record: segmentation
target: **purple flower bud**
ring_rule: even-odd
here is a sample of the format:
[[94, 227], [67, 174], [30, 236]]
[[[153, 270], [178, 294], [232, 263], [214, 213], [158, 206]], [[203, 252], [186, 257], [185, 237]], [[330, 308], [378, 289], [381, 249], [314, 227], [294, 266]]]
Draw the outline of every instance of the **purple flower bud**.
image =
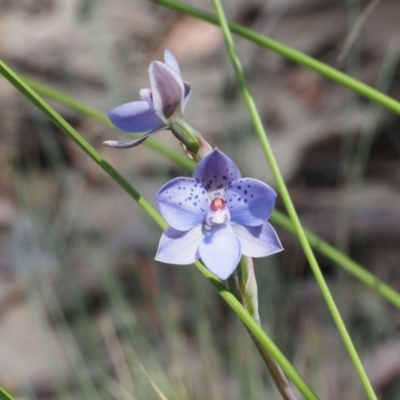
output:
[[145, 88], [140, 90], [141, 101], [136, 101], [124, 104], [110, 111], [108, 115], [111, 122], [120, 130], [131, 133], [144, 133], [140, 139], [133, 140], [113, 141], [112, 140], [104, 142], [107, 146], [118, 148], [127, 148], [136, 146], [158, 131], [166, 128], [176, 120], [182, 116], [183, 111], [191, 90], [190, 85], [182, 80], [178, 63], [175, 58], [169, 50], [165, 50], [164, 55], [164, 62], [154, 61], [149, 66], [150, 89]]
[[163, 186], [157, 194], [158, 205], [161, 213], [170, 226], [162, 235], [156, 257], [158, 261], [174, 264], [189, 264], [201, 258], [208, 269], [221, 279], [227, 279], [236, 268], [242, 254], [251, 257], [264, 257], [283, 250], [274, 228], [267, 221], [273, 210], [276, 196], [275, 191], [259, 180], [248, 178], [241, 178], [240, 171], [231, 159], [216, 149], [200, 161], [193, 174], [193, 178], [175, 178]]

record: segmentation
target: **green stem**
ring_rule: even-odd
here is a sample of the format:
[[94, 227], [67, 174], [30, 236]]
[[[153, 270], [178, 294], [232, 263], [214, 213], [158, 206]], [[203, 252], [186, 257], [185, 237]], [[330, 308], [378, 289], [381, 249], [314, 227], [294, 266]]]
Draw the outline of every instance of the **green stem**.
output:
[[[309, 231], [305, 231], [308, 240], [312, 247], [332, 260], [367, 286], [374, 290], [392, 304], [400, 309], [400, 294], [366, 270], [359, 264], [352, 260], [344, 254], [320, 238]], [[105, 114], [80, 102], [74, 98], [66, 95], [48, 86], [29, 78], [23, 77], [23, 80], [29, 84], [34, 90], [66, 106], [107, 126], [113, 126]], [[195, 163], [174, 150], [167, 148], [158, 142], [150, 138], [144, 144], [183, 167], [191, 171], [195, 168]], [[275, 209], [271, 217], [271, 221], [281, 226], [292, 233], [297, 234], [291, 220]]]
[[[288, 46], [284, 45], [279, 42], [269, 38], [252, 30], [235, 23], [229, 22], [229, 27], [232, 32], [253, 42], [261, 46], [269, 49], [298, 64], [310, 69], [331, 80], [350, 89], [355, 92], [373, 101], [400, 115], [400, 103], [394, 99], [332, 67]], [[162, 5], [188, 15], [211, 23], [217, 25], [219, 24], [218, 19], [215, 15], [173, 0], [152, 0], [157, 4]]]
[[[166, 229], [167, 225], [161, 216], [109, 163], [66, 121], [11, 69], [6, 64], [0, 60], [0, 73], [27, 98], [35, 105], [54, 123], [65, 133], [90, 157], [117, 183], [140, 205], [161, 228]], [[280, 351], [277, 347], [246, 310], [220, 280], [215, 277], [203, 264], [198, 261], [194, 263], [201, 273], [212, 283], [219, 293], [266, 350], [271, 354], [306, 399], [317, 400], [318, 398], [300, 375]]]
[[[325, 241], [324, 241], [312, 232], [305, 230], [306, 236], [311, 246], [316, 250], [333, 261], [355, 277], [364, 283], [365, 285], [374, 290], [392, 304], [400, 309], [400, 294], [393, 289], [374, 275], [366, 270], [360, 265], [354, 261]], [[275, 223], [294, 234], [296, 234], [295, 226], [290, 219], [280, 212], [275, 210], [269, 220]]]
[[173, 123], [170, 127], [170, 129], [174, 135], [179, 141], [183, 143], [188, 150], [195, 155], [198, 153], [200, 145], [198, 138], [200, 134], [195, 130], [192, 126], [182, 119], [179, 119]]
[[[230, 290], [238, 300], [247, 310], [256, 322], [261, 326], [258, 310], [258, 304], [257, 285], [254, 274], [254, 269], [251, 257], [242, 256], [240, 265], [231, 276], [228, 280]], [[271, 356], [252, 333], [249, 329], [248, 331], [256, 347], [269, 371], [274, 382], [284, 400], [297, 400], [292, 390], [286, 377], [275, 360]]]
[[0, 400], [14, 400], [14, 398], [7, 392], [2, 388], [0, 386]]
[[351, 358], [369, 399], [377, 400], [377, 398], [362, 364], [327, 285], [306, 236], [280, 171], [267, 137], [260, 117], [253, 99], [247, 87], [240, 61], [235, 51], [233, 40], [220, 0], [212, 0], [225, 40], [227, 50], [234, 68], [238, 82], [255, 127], [259, 139], [275, 180], [277, 187], [296, 230], [296, 233], [322, 293], [344, 343]]

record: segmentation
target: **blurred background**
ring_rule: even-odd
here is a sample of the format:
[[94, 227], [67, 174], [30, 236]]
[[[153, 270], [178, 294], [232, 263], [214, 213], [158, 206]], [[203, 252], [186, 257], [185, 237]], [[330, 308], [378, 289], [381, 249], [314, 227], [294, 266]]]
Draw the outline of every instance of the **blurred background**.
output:
[[[276, 399], [280, 398], [239, 320], [195, 267], [163, 265], [153, 261], [161, 231], [132, 199], [73, 143], [26, 100], [4, 79], [0, 81], [0, 384], [20, 399], [120, 399], [124, 400], [161, 399]], [[253, 176], [275, 186], [238, 88], [218, 28], [142, 0], [0, 0], [0, 57], [20, 73], [50, 85], [104, 112], [126, 101], [138, 99], [139, 88], [148, 87], [147, 65], [154, 59], [162, 60], [163, 49], [169, 48], [179, 60], [184, 79], [190, 82], [193, 90], [184, 115], [203, 135], [237, 162], [244, 176]], [[343, 251], [400, 292], [400, 118], [307, 69], [298, 66], [269, 51], [237, 38], [237, 49], [281, 169], [304, 225]], [[400, 2], [396, 0], [294, 0], [244, 1], [224, 1], [229, 18], [303, 51], [400, 100]], [[256, 261], [262, 326], [322, 399], [366, 399], [365, 395], [296, 238], [276, 226], [285, 250], [282, 254]], [[400, 399], [400, 312], [326, 258], [317, 257], [365, 367], [381, 399]], [[152, 203], [158, 188], [170, 178], [189, 173], [144, 147], [122, 151], [103, 147], [104, 139], [120, 139], [124, 135], [51, 102], [80, 133]], [[180, 151], [179, 144], [168, 131], [156, 135], [156, 139]], [[208, 1], [191, 0], [190, 4], [212, 10]], [[278, 197], [278, 209], [284, 210]]]

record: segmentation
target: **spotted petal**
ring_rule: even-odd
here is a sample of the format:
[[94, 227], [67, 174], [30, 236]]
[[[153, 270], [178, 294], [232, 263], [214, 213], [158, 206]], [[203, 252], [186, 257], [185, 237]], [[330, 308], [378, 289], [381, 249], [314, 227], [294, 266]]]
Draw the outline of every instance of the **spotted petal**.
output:
[[200, 256], [206, 267], [218, 277], [223, 280], [228, 278], [236, 268], [239, 262], [241, 254], [241, 246], [239, 241], [233, 231], [231, 225], [226, 225], [214, 226], [210, 231], [204, 230], [204, 238], [200, 243], [199, 250]]
[[144, 101], [136, 101], [134, 102], [126, 103], [114, 109], [107, 114], [112, 123], [119, 129], [126, 132], [135, 133], [141, 133], [158, 130], [164, 127], [165, 123], [158, 117], [151, 103]]
[[154, 60], [150, 65], [149, 70], [149, 74], [154, 108], [158, 116], [167, 123], [169, 118], [182, 112], [182, 109], [184, 97], [184, 84], [180, 74], [166, 64]]
[[231, 221], [235, 223], [250, 226], [258, 226], [264, 223], [264, 221], [268, 219], [272, 212], [275, 204], [276, 194], [274, 190], [264, 183], [258, 180], [249, 178], [243, 178], [232, 183], [227, 190], [226, 195], [226, 199], [231, 216]]
[[241, 248], [242, 254], [252, 257], [263, 257], [271, 255], [283, 250], [282, 246], [274, 229], [267, 221], [263, 225], [252, 227], [235, 224], [231, 227], [241, 243]]
[[197, 180], [205, 186], [208, 192], [212, 193], [216, 191], [223, 190], [229, 186], [232, 182], [240, 178], [240, 171], [233, 161], [223, 153], [216, 149], [214, 151], [202, 159], [198, 164], [193, 174], [193, 178]]
[[190, 264], [199, 259], [199, 255], [198, 248], [202, 238], [202, 230], [200, 225], [188, 231], [178, 231], [171, 227], [168, 228], [161, 237], [156, 257], [154, 258], [158, 261], [171, 264], [184, 265]]
[[160, 211], [163, 216], [170, 226], [181, 231], [186, 231], [198, 225], [202, 225], [210, 202], [205, 189], [193, 179], [189, 178], [175, 178], [164, 185], [159, 191], [157, 195], [157, 199]]

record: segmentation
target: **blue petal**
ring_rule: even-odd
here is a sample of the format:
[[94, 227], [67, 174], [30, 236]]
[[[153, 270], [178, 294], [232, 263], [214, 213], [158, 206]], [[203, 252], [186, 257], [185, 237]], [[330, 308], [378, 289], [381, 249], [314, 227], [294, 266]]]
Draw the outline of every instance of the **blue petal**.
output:
[[155, 260], [162, 262], [171, 264], [184, 265], [190, 264], [199, 259], [199, 255], [198, 248], [202, 238], [202, 228], [199, 226], [184, 232], [176, 230], [170, 227], [165, 231], [161, 238]]
[[158, 116], [166, 122], [171, 117], [182, 112], [182, 109], [184, 97], [184, 84], [182, 79], [178, 73], [172, 68], [161, 62], [154, 61], [150, 64], [149, 73], [154, 108]]
[[165, 123], [158, 117], [151, 103], [144, 101], [136, 101], [134, 102], [126, 103], [114, 109], [107, 114], [112, 123], [119, 129], [126, 132], [135, 133], [142, 133], [157, 130], [165, 127]]
[[263, 225], [252, 227], [233, 224], [232, 229], [237, 236], [241, 244], [241, 248], [242, 254], [252, 257], [263, 257], [268, 256], [283, 250], [282, 246], [274, 229], [267, 221]]
[[189, 83], [185, 82], [184, 83], [184, 98], [183, 102], [182, 111], [183, 112], [184, 107], [185, 107], [191, 92], [191, 85]]
[[152, 96], [151, 89], [149, 88], [142, 88], [139, 92], [139, 93], [141, 100], [146, 101], [150, 103], [152, 103]]
[[167, 48], [164, 52], [164, 58], [165, 64], [166, 64], [180, 74], [180, 68], [178, 63], [176, 59], [171, 52]]
[[164, 185], [159, 191], [157, 195], [157, 199], [160, 211], [163, 216], [170, 226], [181, 231], [186, 231], [198, 225], [202, 225], [210, 202], [208, 198], [206, 190], [194, 180], [190, 178], [175, 178]]
[[245, 178], [236, 181], [231, 184], [227, 190], [226, 195], [226, 199], [231, 216], [231, 222], [249, 226], [257, 226], [262, 224], [268, 219], [272, 212], [275, 204], [276, 192], [267, 185], [259, 180], [249, 178]]
[[210, 231], [204, 230], [204, 236], [199, 247], [200, 256], [206, 267], [218, 277], [223, 280], [228, 278], [236, 268], [240, 260], [241, 254], [241, 246], [239, 241], [233, 231], [231, 225], [226, 225], [214, 226]]
[[[239, 179], [241, 175], [239, 169], [231, 159], [217, 149], [214, 150], [214, 151], [202, 159], [198, 164], [193, 174], [193, 178], [197, 180], [205, 186], [208, 192], [214, 192], [226, 188], [234, 181]], [[224, 197], [222, 194], [220, 197]]]

